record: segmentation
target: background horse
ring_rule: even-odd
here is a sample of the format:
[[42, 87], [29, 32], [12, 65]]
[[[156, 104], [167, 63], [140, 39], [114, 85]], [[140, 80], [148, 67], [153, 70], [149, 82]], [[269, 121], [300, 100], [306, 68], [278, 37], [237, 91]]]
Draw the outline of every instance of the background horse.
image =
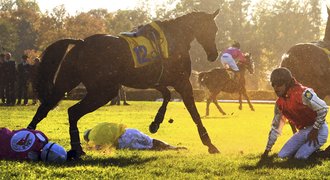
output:
[[239, 63], [237, 64], [239, 68], [240, 72], [240, 78], [236, 80], [231, 79], [226, 69], [222, 68], [216, 68], [206, 72], [201, 72], [199, 75], [199, 82], [202, 86], [206, 87], [208, 91], [208, 95], [206, 105], [206, 116], [210, 115], [209, 114], [209, 106], [212, 101], [223, 115], [226, 114], [220, 106], [217, 101], [217, 96], [221, 91], [231, 93], [239, 93], [239, 109], [242, 110], [242, 94], [246, 98], [248, 103], [251, 110], [254, 111], [253, 105], [252, 105], [246, 92], [245, 83], [245, 71], [248, 70], [252, 75], [254, 72], [254, 62], [251, 58], [251, 54], [246, 54], [245, 57], [247, 61], [244, 63]]
[[[194, 101], [192, 87], [189, 81], [189, 77], [191, 73], [191, 62], [189, 54], [190, 44], [195, 38], [201, 44], [205, 51], [209, 61], [215, 61], [218, 55], [215, 42], [217, 27], [214, 20], [219, 11], [218, 10], [212, 14], [208, 14], [203, 12], [195, 12], [167, 21], [156, 21], [159, 27], [163, 30], [167, 40], [169, 49], [169, 58], [165, 59], [161, 59], [149, 65], [138, 68], [134, 68], [134, 63], [128, 43], [121, 37], [102, 34], [93, 35], [82, 40], [64, 39], [51, 44], [43, 53], [40, 66], [39, 83], [38, 90], [41, 103], [28, 128], [35, 129], [38, 123], [47, 116], [48, 112], [57, 105], [60, 100], [64, 97], [65, 93], [70, 91], [82, 82], [86, 88], [87, 92], [86, 96], [79, 102], [68, 109], [69, 122], [70, 126], [71, 152], [76, 153], [78, 157], [84, 153], [80, 144], [79, 131], [77, 125], [78, 120], [84, 115], [93, 111], [104, 105], [117, 95], [120, 85], [139, 89], [154, 88], [161, 92], [164, 100], [154, 120], [149, 126], [149, 130], [153, 133], [157, 131], [164, 118], [167, 105], [170, 100], [170, 92], [167, 86], [172, 86], [181, 96], [185, 105], [197, 127], [202, 143], [207, 146], [210, 153], [219, 153], [218, 149], [213, 145], [205, 128], [202, 123]], [[67, 52], [68, 47], [71, 44], [75, 45]]]
[[330, 11], [327, 7], [328, 14], [328, 18], [326, 27], [325, 34], [323, 41], [311, 43], [303, 43], [295, 45], [288, 50], [282, 57], [281, 66], [289, 69], [292, 73], [295, 78], [304, 85], [313, 88], [320, 98], [324, 99], [328, 95], [330, 95], [330, 64], [329, 60], [330, 54]]

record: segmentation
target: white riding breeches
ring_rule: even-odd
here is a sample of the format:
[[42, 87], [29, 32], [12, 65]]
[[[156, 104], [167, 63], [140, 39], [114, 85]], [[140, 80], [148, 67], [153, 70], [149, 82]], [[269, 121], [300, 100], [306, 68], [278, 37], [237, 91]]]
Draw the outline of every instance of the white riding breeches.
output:
[[236, 63], [231, 54], [227, 53], [223, 53], [225, 54], [222, 54], [220, 60], [221, 58], [221, 62], [225, 68], [228, 68], [228, 66], [234, 71], [239, 71], [239, 69]]
[[318, 132], [318, 138], [319, 144], [315, 146], [314, 146], [312, 141], [310, 146], [308, 140], [308, 135], [311, 130], [314, 127], [310, 126], [300, 130], [291, 137], [286, 143], [281, 150], [278, 155], [281, 158], [293, 157], [297, 159], [306, 159], [314, 152], [319, 149], [322, 145], [326, 143], [328, 136], [328, 127], [326, 121], [320, 128]]
[[126, 149], [124, 148], [131, 149], [151, 149], [153, 146], [153, 139], [147, 135], [135, 129], [126, 128], [125, 133], [121, 135], [119, 139], [118, 140], [118, 149]]

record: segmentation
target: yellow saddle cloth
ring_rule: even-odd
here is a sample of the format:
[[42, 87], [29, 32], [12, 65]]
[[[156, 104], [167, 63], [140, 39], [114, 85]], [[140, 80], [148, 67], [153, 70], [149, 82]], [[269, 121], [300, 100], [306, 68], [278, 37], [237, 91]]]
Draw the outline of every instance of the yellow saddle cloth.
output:
[[328, 55], [329, 62], [330, 60], [330, 51], [326, 48], [319, 47]]
[[319, 41], [315, 42], [309, 43], [316, 46], [322, 49], [324, 52], [325, 53], [328, 55], [328, 59], [330, 62], [330, 49], [329, 51], [330, 43], [327, 41]]
[[[147, 65], [163, 58], [164, 59], [168, 58], [168, 46], [166, 38], [164, 33], [160, 27], [158, 26], [156, 22], [154, 22], [150, 23], [150, 25], [153, 29], [159, 35], [158, 37], [154, 36], [154, 37], [158, 39], [148, 39], [147, 37], [143, 36], [131, 37], [123, 35], [118, 35], [123, 38], [128, 42], [134, 62], [135, 68], [141, 67]], [[154, 32], [149, 32], [152, 33]]]

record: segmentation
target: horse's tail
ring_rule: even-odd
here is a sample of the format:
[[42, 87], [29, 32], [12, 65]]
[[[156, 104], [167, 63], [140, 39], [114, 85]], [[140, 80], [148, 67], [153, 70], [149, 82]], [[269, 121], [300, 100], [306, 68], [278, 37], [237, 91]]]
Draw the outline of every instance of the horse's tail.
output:
[[48, 46], [44, 51], [41, 58], [41, 62], [38, 68], [38, 77], [36, 83], [37, 83], [36, 90], [37, 91], [39, 100], [43, 103], [49, 96], [52, 92], [52, 89], [54, 85], [54, 80], [59, 67], [68, 49], [69, 45], [76, 45], [83, 42], [83, 40], [69, 39], [63, 39], [55, 42]]

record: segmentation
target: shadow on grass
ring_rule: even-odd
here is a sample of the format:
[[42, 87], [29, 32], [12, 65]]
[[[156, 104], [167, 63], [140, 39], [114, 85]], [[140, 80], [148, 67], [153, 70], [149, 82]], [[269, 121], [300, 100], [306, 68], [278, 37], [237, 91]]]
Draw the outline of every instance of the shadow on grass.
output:
[[219, 113], [218, 112], [218, 117], [217, 115], [213, 116], [205, 116], [205, 115], [201, 117], [203, 120], [214, 119], [226, 119], [236, 117], [238, 117], [238, 113], [231, 112], [233, 113], [229, 113], [225, 115], [223, 115]]
[[[322, 159], [316, 158], [310, 158], [306, 160], [290, 159], [280, 159], [277, 154], [273, 154], [267, 158], [261, 159], [254, 165], [245, 165], [241, 166], [242, 169], [247, 170], [254, 170], [264, 168], [271, 168], [290, 169], [294, 168], [299, 169], [311, 168], [317, 165], [323, 164], [322, 163]], [[261, 157], [257, 155], [256, 159]]]
[[82, 160], [70, 161], [60, 164], [46, 163], [45, 165], [49, 167], [68, 167], [85, 166], [89, 165], [90, 166], [99, 166], [104, 167], [111, 166], [124, 167], [134, 165], [141, 165], [151, 161], [154, 161], [158, 159], [157, 157], [149, 157], [131, 156], [128, 157], [122, 156], [115, 157], [101, 158], [89, 156], [85, 156]]

